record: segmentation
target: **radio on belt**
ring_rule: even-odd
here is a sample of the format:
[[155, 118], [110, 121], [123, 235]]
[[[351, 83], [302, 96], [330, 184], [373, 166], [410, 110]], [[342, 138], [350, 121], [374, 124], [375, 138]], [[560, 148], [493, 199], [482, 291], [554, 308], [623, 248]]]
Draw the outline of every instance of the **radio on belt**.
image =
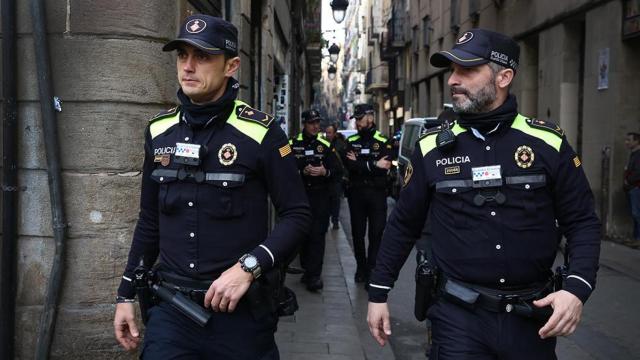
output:
[[177, 163], [192, 166], [199, 166], [201, 162], [201, 158], [202, 146], [198, 144], [180, 143], [176, 143], [176, 147], [174, 157], [174, 161]]

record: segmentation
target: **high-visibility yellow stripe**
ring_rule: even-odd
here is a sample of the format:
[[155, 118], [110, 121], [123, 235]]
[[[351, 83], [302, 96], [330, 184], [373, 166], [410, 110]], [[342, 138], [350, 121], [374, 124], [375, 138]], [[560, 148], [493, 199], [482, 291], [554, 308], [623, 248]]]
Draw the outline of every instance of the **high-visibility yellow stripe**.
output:
[[239, 120], [236, 114], [236, 110], [238, 106], [248, 106], [247, 104], [241, 101], [237, 100], [235, 102], [235, 106], [227, 122], [230, 125], [234, 126], [238, 130], [252, 139], [261, 144], [269, 129], [261, 125], [250, 121]]
[[534, 128], [527, 123], [527, 118], [519, 113], [513, 122], [511, 128], [519, 130], [531, 136], [538, 138], [542, 140], [549, 145], [559, 152], [561, 145], [562, 141], [562, 137], [558, 136], [550, 131]]
[[155, 121], [151, 123], [149, 128], [151, 135], [152, 139], [163, 133], [171, 127], [179, 122], [180, 116], [180, 112], [176, 112], [174, 115], [161, 119]]
[[[438, 132], [434, 132], [434, 133], [427, 136], [420, 140], [419, 144], [422, 155], [424, 156], [433, 149], [437, 147], [436, 139]], [[455, 123], [451, 129], [455, 136], [457, 136], [461, 133], [467, 131], [466, 129], [459, 125], [460, 124]]]
[[323, 144], [328, 147], [330, 147], [330, 145], [331, 145], [329, 141], [325, 140], [319, 133], [317, 136], [317, 140]]

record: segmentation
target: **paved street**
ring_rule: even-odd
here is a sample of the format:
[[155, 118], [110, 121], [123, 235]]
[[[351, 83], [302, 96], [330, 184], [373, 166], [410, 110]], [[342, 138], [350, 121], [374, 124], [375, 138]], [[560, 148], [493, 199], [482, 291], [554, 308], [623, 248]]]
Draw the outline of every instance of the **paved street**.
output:
[[[342, 225], [341, 230], [328, 230], [324, 270], [323, 276], [326, 288], [320, 293], [309, 293], [299, 282], [299, 275], [288, 275], [287, 284], [295, 290], [301, 307], [295, 316], [281, 320], [277, 337], [283, 360], [306, 359], [393, 359], [404, 360], [425, 359], [426, 335], [426, 325], [415, 320], [413, 313], [415, 250], [410, 256], [402, 271], [399, 279], [390, 295], [390, 308], [392, 315], [392, 329], [391, 346], [380, 348], [370, 337], [365, 320], [367, 301], [366, 294], [362, 286], [353, 282], [355, 263], [350, 243], [350, 226], [346, 201], [343, 201], [341, 216]], [[585, 307], [581, 324], [575, 334], [570, 337], [558, 339], [557, 357], [562, 360], [617, 360], [640, 359], [640, 327], [640, 312], [636, 307], [640, 294], [640, 251], [631, 249], [616, 243], [605, 241], [602, 245], [601, 261], [597, 289]], [[390, 210], [394, 204], [390, 200]]]

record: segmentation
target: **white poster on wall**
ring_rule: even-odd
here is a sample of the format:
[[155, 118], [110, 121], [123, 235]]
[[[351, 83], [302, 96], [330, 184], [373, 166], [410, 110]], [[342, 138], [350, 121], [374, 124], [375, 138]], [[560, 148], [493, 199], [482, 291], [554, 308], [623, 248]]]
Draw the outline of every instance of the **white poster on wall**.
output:
[[610, 53], [609, 48], [604, 48], [599, 50], [598, 73], [598, 85], [597, 89], [600, 90], [608, 89], [608, 84], [609, 62]]
[[276, 88], [274, 96], [275, 104], [275, 115], [277, 123], [278, 123], [287, 136], [289, 136], [288, 129], [289, 131], [288, 121], [289, 123], [289, 112], [288, 114], [289, 106], [288, 77], [289, 75], [281, 74], [277, 76], [276, 83]]

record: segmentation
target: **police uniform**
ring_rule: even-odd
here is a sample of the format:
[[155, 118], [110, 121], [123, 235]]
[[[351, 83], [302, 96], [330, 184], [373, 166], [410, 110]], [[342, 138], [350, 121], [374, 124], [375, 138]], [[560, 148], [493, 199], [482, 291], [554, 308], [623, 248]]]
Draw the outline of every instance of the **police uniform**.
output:
[[[330, 207], [330, 192], [336, 169], [337, 162], [335, 150], [331, 144], [319, 133], [314, 137], [303, 131], [289, 141], [297, 163], [297, 167], [303, 181], [312, 212], [312, 226], [307, 240], [303, 243], [300, 254], [301, 265], [305, 272], [301, 281], [306, 284], [307, 289], [311, 291], [319, 290], [324, 286], [321, 277], [325, 246], [325, 235], [328, 227]], [[304, 174], [304, 168], [309, 165], [316, 166], [324, 166], [326, 170], [326, 176], [310, 176]], [[302, 123], [320, 121], [319, 113], [312, 109], [302, 113]]]
[[[310, 211], [300, 179], [296, 175], [296, 164], [286, 137], [271, 116], [249, 106], [241, 101], [232, 99], [221, 112], [208, 114], [212, 120], [201, 126], [193, 126], [183, 105], [159, 114], [149, 121], [145, 134], [145, 150], [139, 218], [134, 234], [128, 261], [118, 292], [119, 297], [129, 299], [134, 298], [133, 271], [141, 258], [152, 264], [158, 259], [158, 268], [172, 278], [208, 284], [247, 255], [257, 260], [262, 274], [271, 273], [296, 249], [310, 221]], [[208, 358], [251, 359], [277, 359], [278, 355], [273, 336], [276, 329], [277, 315], [271, 312], [259, 318], [253, 315], [251, 306], [243, 297], [235, 311], [230, 313], [217, 312], [203, 329], [167, 304], [162, 302], [149, 311], [142, 358], [170, 358], [198, 354]], [[203, 14], [188, 17], [178, 39], [202, 47], [202, 41], [221, 35], [208, 48], [217, 45], [228, 50], [235, 49], [235, 36], [226, 34], [224, 28], [234, 25]], [[274, 204], [280, 220], [271, 233], [268, 232], [268, 195]], [[213, 33], [190, 32], [201, 27]], [[237, 91], [237, 82], [231, 78], [233, 88]]]
[[[562, 130], [555, 124], [526, 117], [516, 113], [515, 98], [510, 96], [515, 116], [484, 133], [456, 122], [449, 127], [438, 128], [425, 134], [418, 142], [404, 180], [405, 186], [389, 221], [370, 284], [369, 297], [371, 302], [386, 302], [387, 295], [422, 228], [428, 212], [431, 220], [433, 261], [440, 270], [443, 279], [452, 279], [451, 284], [462, 284], [458, 290], [477, 289], [481, 295], [467, 303], [482, 299], [490, 299], [465, 308], [459, 298], [443, 296], [427, 312], [432, 323], [433, 345], [430, 359], [555, 359], [555, 338], [540, 339], [538, 331], [545, 322], [510, 313], [516, 304], [509, 299], [516, 299], [530, 289], [543, 289], [547, 292], [536, 293], [538, 299], [550, 292], [547, 286], [558, 247], [559, 227], [567, 238], [570, 263], [564, 289], [585, 302], [594, 288], [599, 255], [600, 225], [594, 211], [593, 197], [579, 158], [568, 143]], [[452, 52], [444, 52], [450, 61], [478, 59], [486, 55], [472, 46], [509, 54], [507, 61], [517, 63], [517, 52], [495, 49], [499, 41], [483, 30], [474, 30], [464, 34]], [[455, 141], [448, 146], [440, 146], [442, 131], [449, 131]], [[439, 287], [441, 293], [450, 294], [456, 290]], [[481, 44], [466, 44], [471, 37]], [[489, 300], [497, 298], [497, 302], [489, 304]]]
[[[349, 173], [348, 201], [350, 213], [354, 251], [357, 264], [357, 270], [355, 276], [356, 283], [366, 281], [370, 271], [375, 266], [377, 253], [385, 226], [387, 214], [387, 183], [389, 170], [379, 168], [375, 165], [377, 161], [386, 156], [390, 159], [392, 155], [392, 147], [387, 138], [374, 127], [359, 130], [358, 133], [347, 138], [347, 152], [353, 151], [356, 155], [356, 161], [344, 157], [344, 163]], [[373, 113], [372, 107], [367, 104], [357, 104], [354, 113], [354, 118]], [[369, 222], [368, 237], [368, 248], [365, 248], [365, 237], [367, 222]]]

